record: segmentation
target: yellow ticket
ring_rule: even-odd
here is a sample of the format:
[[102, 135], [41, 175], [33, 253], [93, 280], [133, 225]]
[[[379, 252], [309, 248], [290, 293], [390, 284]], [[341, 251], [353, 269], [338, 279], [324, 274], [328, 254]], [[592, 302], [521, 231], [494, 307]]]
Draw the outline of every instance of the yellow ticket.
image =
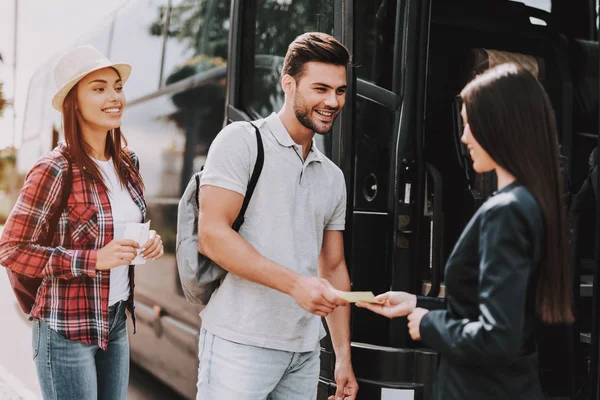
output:
[[374, 293], [370, 291], [356, 292], [348, 292], [335, 289], [332, 289], [338, 296], [349, 302], [353, 303], [358, 302], [381, 303], [375, 299]]

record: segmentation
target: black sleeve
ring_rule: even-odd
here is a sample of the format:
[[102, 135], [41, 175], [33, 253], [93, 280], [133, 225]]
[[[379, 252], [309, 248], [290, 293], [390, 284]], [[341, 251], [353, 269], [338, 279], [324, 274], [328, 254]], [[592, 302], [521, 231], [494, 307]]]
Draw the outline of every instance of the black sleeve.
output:
[[445, 310], [431, 311], [422, 318], [420, 325], [420, 332], [423, 341], [435, 350], [460, 362], [467, 362], [473, 364], [488, 364], [509, 363], [517, 357], [521, 349], [525, 315], [526, 292], [533, 262], [530, 252], [533, 234], [527, 222], [527, 216], [514, 203], [497, 205], [486, 211], [482, 216], [480, 224], [478, 306], [480, 316], [475, 320], [455, 319]]
[[446, 301], [444, 298], [432, 297], [417, 295], [417, 302], [416, 306], [420, 308], [424, 308], [430, 310], [435, 310], [446, 309]]

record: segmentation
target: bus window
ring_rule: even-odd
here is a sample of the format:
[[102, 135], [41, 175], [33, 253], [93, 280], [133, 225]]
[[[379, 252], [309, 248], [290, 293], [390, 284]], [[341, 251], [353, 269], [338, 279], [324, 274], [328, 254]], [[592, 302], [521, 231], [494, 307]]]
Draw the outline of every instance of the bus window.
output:
[[355, 145], [356, 157], [354, 209], [387, 212], [387, 193], [388, 183], [391, 140], [390, 132], [394, 130], [395, 115], [394, 111], [371, 100], [358, 95], [356, 99], [355, 126]]
[[[551, 12], [551, 0], [510, 0], [513, 1], [517, 1], [523, 3], [528, 6], [542, 10], [547, 12]], [[548, 24], [544, 21], [534, 17], [530, 17], [530, 22], [534, 25], [538, 25], [545, 26]]]
[[26, 108], [26, 117], [24, 121], [23, 136], [24, 141], [38, 137], [41, 133], [44, 117], [49, 106], [48, 89], [50, 77], [47, 71], [43, 70], [31, 81], [28, 93]]
[[333, 0], [258, 0], [254, 15], [244, 21], [244, 40], [242, 62], [242, 78], [241, 109], [247, 113], [251, 118], [259, 118], [268, 116], [271, 112], [279, 110], [283, 104], [284, 96], [280, 86], [280, 77], [282, 64], [289, 44], [300, 34], [311, 31], [318, 31], [333, 34]]
[[[122, 124], [129, 145], [139, 157], [141, 173], [146, 185], [145, 195], [151, 227], [161, 234], [164, 247], [164, 257], [136, 271], [136, 304], [139, 311], [138, 338], [132, 342], [132, 359], [190, 398], [195, 397], [198, 361], [197, 352], [197, 335], [200, 325], [198, 314], [201, 308], [186, 301], [182, 293], [176, 266], [176, 239], [177, 209], [180, 198], [193, 173], [199, 171], [205, 161], [209, 145], [223, 127], [227, 76], [225, 61], [228, 37], [230, 0], [171, 0], [172, 13], [168, 13], [161, 2], [154, 10], [154, 22], [147, 24], [153, 33], [159, 35], [165, 30], [166, 16], [170, 14], [169, 35], [166, 44], [162, 89], [158, 91], [158, 73], [148, 77], [150, 86], [156, 83], [149, 95], [129, 105]], [[156, 317], [149, 317], [158, 307], [167, 318], [160, 318], [161, 332], [154, 329]], [[162, 47], [146, 50], [148, 59], [157, 60], [161, 59]], [[217, 64], [213, 63], [217, 57], [221, 59]]]
[[110, 56], [115, 62], [126, 62], [131, 64], [133, 68], [132, 73], [124, 88], [128, 101], [136, 100], [142, 96], [152, 93], [159, 87], [163, 41], [162, 32], [157, 32], [152, 28], [164, 18], [163, 12], [169, 0], [142, 0], [133, 3], [122, 11], [117, 18], [113, 35]]
[[512, 0], [510, 1], [515, 1], [523, 3], [528, 6], [535, 8], [536, 8], [549, 12], [551, 11], [551, 0]]
[[393, 90], [392, 84], [396, 22], [397, 0], [355, 0], [355, 23], [354, 27], [355, 35], [354, 58], [355, 70], [357, 77], [386, 89]]
[[226, 64], [228, 52], [228, 40], [230, 5], [231, 1], [211, 0], [202, 0], [198, 1], [180, 0], [173, 5], [171, 10], [163, 71], [163, 84], [168, 85], [175, 83], [194, 75], [221, 67], [226, 69]]
[[90, 45], [94, 46], [97, 50], [104, 54], [108, 57], [110, 57], [110, 46], [111, 32], [113, 27], [114, 21], [114, 16], [98, 31], [93, 33], [91, 36], [84, 39], [78, 44], [85, 45]]

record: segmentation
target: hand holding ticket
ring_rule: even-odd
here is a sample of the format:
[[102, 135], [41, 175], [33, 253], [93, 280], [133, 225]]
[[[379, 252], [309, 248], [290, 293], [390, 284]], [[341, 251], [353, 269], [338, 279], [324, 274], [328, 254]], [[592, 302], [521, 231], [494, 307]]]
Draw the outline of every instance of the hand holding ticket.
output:
[[369, 291], [355, 292], [348, 292], [335, 289], [331, 288], [334, 292], [334, 293], [343, 299], [351, 303], [361, 302], [370, 303], [376, 303], [380, 304], [384, 302], [376, 300], [375, 296], [374, 296], [373, 292]]
[[356, 303], [357, 307], [368, 309], [376, 313], [384, 316], [390, 318], [404, 317], [409, 315], [417, 309], [417, 298], [414, 294], [398, 291], [390, 291], [379, 295], [374, 298], [382, 303], [376, 304], [361, 301]]
[[[127, 223], [125, 227], [124, 239], [132, 240], [136, 242], [141, 246], [142, 246], [148, 241], [149, 237], [149, 232], [150, 220], [146, 223]], [[131, 262], [132, 265], [145, 264], [147, 260], [140, 255], [140, 249], [137, 249], [138, 256]]]

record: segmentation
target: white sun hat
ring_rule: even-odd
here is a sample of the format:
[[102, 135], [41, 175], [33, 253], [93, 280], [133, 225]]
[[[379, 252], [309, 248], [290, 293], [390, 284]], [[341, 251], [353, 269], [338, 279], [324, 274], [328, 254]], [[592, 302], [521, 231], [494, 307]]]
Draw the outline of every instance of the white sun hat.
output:
[[56, 66], [54, 71], [54, 75], [57, 91], [52, 100], [52, 106], [60, 112], [62, 112], [63, 104], [65, 98], [71, 89], [84, 77], [90, 73], [104, 68], [111, 67], [117, 70], [124, 84], [127, 80], [131, 71], [131, 65], [126, 63], [113, 63], [100, 53], [97, 49], [90, 45], [83, 45], [75, 48], [69, 51], [61, 57]]

